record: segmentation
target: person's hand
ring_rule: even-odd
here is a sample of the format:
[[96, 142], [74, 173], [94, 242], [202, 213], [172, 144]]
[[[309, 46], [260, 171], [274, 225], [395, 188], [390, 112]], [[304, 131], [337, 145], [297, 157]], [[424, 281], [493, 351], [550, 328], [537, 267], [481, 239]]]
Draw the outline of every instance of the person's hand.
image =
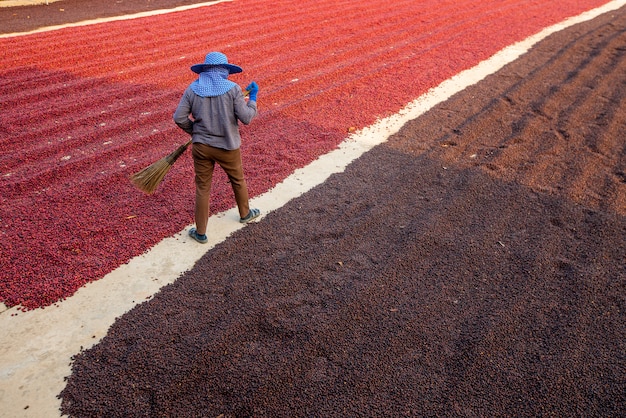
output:
[[247, 91], [249, 91], [249, 96], [250, 100], [256, 101], [259, 88], [256, 82], [252, 81], [246, 88]]

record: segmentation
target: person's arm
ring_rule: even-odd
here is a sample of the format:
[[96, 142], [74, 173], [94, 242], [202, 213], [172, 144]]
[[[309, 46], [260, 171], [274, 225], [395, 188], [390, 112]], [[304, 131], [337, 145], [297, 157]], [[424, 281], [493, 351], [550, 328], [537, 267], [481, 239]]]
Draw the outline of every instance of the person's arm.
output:
[[257, 109], [256, 98], [258, 90], [258, 86], [254, 82], [246, 89], [250, 91], [247, 103], [240, 88], [237, 88], [235, 93], [234, 104], [235, 115], [243, 124], [248, 125], [257, 114]]
[[178, 126], [187, 133], [191, 135], [193, 132], [193, 121], [188, 117], [191, 113], [191, 101], [189, 95], [189, 89], [187, 89], [183, 95], [173, 116], [173, 118], [177, 126]]

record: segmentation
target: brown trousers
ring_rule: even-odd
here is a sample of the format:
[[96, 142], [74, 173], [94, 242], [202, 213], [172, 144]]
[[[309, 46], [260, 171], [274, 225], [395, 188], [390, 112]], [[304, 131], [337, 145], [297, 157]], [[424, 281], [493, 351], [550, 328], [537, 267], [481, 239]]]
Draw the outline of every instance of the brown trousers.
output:
[[195, 213], [196, 229], [198, 234], [202, 235], [206, 233], [207, 226], [209, 215], [209, 207], [211, 186], [214, 168], [216, 163], [225, 171], [230, 181], [241, 218], [247, 216], [249, 212], [249, 198], [246, 183], [244, 177], [240, 150], [226, 150], [199, 143], [194, 143], [192, 150], [194, 165], [196, 190]]

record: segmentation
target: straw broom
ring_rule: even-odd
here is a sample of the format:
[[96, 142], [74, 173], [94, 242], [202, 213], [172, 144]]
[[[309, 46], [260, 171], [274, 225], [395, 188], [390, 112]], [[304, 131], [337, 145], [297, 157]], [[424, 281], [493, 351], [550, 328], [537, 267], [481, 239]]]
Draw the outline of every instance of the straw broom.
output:
[[[132, 183], [139, 189], [148, 194], [152, 194], [159, 185], [174, 163], [186, 150], [192, 142], [190, 139], [188, 142], [180, 146], [174, 151], [167, 156], [157, 161], [131, 176]], [[243, 92], [245, 97], [250, 93], [247, 90]]]
[[191, 139], [188, 142], [180, 146], [174, 151], [167, 156], [157, 161], [149, 166], [134, 174], [131, 178], [132, 183], [139, 189], [148, 194], [152, 194], [159, 185], [174, 163], [186, 150], [191, 143]]

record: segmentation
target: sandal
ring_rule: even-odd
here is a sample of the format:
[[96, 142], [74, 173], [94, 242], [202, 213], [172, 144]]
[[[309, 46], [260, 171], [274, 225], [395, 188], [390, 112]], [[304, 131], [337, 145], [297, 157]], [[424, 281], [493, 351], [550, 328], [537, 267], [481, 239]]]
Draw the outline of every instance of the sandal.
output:
[[196, 230], [196, 228], [191, 228], [189, 231], [189, 236], [190, 236], [195, 240], [200, 243], [205, 244], [208, 242], [208, 238], [207, 238], [206, 234], [202, 235], [198, 234]]
[[258, 209], [251, 209], [248, 214], [245, 218], [240, 218], [240, 223], [248, 223], [256, 218], [260, 215], [260, 210]]

